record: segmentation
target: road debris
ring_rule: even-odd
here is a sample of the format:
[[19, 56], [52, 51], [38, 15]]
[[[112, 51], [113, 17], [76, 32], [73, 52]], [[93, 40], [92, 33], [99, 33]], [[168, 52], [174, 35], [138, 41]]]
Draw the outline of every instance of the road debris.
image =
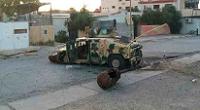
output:
[[197, 79], [192, 79], [192, 82], [195, 83], [197, 82]]

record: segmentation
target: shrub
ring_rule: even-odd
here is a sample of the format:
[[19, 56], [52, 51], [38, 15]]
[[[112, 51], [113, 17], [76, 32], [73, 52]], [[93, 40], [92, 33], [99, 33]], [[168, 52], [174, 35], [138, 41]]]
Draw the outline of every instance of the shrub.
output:
[[67, 37], [67, 32], [62, 30], [58, 32], [55, 36], [55, 41], [61, 43], [66, 43], [67, 39], [68, 35]]
[[145, 10], [141, 18], [141, 22], [148, 25], [158, 25], [166, 23], [168, 24], [172, 33], [176, 34], [180, 32], [180, 30], [182, 27], [181, 19], [182, 17], [180, 12], [176, 10], [177, 9], [173, 6], [166, 6], [161, 10], [163, 11], [155, 10], [156, 11], [149, 9]]

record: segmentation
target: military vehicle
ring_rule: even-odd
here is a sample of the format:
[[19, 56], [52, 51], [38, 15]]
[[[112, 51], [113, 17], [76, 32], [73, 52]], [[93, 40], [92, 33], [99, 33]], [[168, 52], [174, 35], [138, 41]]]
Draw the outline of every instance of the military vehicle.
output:
[[[75, 51], [76, 53], [74, 55], [75, 59], [71, 63], [70, 60], [70, 56], [68, 53], [70, 50], [66, 48], [66, 45], [60, 47], [49, 56], [49, 60], [52, 62], [57, 63], [71, 64], [69, 63], [80, 64], [94, 64], [105, 65], [105, 64], [111, 67], [122, 69], [128, 66], [135, 66], [139, 64], [142, 58], [142, 50], [141, 52], [142, 46], [137, 42], [131, 42], [131, 41], [128, 37], [120, 36], [115, 32], [113, 27], [109, 27], [109, 26], [104, 27], [102, 26], [94, 31], [95, 35], [94, 37], [85, 37], [77, 38], [74, 44], [75, 46]], [[108, 25], [107, 23], [104, 24]], [[105, 28], [108, 27], [110, 28]]]

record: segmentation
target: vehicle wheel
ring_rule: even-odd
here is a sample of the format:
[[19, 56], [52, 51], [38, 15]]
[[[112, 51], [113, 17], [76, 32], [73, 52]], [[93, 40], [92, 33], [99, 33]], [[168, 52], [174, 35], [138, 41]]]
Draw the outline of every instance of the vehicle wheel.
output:
[[58, 59], [60, 63], [64, 63], [64, 59], [66, 55], [66, 52], [64, 51], [60, 52], [58, 55]]
[[125, 66], [125, 62], [124, 58], [120, 55], [113, 55], [109, 57], [108, 62], [108, 66], [114, 68], [123, 69]]
[[142, 55], [143, 57], [142, 52], [141, 50], [138, 50], [138, 54], [137, 58], [138, 56], [137, 60], [136, 65], [139, 65], [140, 64], [142, 60]]

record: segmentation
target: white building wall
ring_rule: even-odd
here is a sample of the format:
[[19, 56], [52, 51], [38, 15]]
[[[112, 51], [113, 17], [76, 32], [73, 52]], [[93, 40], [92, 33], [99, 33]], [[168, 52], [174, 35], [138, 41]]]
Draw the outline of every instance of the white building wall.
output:
[[101, 21], [111, 20], [115, 20], [114, 19], [118, 22], [116, 23], [126, 23], [126, 19], [125, 19], [127, 15], [128, 17], [128, 13], [125, 11], [124, 11], [120, 12], [121, 13], [111, 15], [98, 17], [97, 19]]
[[[10, 50], [15, 49], [28, 48], [29, 46], [29, 27], [28, 22], [0, 22], [0, 50]], [[17, 30], [22, 29], [27, 31], [23, 33], [17, 33], [19, 34], [15, 33], [16, 28]]]
[[70, 16], [69, 14], [54, 14], [52, 15], [53, 19], [54, 32], [55, 36], [58, 32], [62, 30], [67, 31], [67, 27], [64, 26], [65, 22], [65, 20], [66, 22], [68, 18], [69, 20]]
[[182, 21], [182, 25], [183, 25], [180, 33], [183, 34], [188, 34], [189, 32], [196, 31], [198, 28], [198, 32], [200, 35], [200, 18], [183, 18]]
[[[127, 9], [125, 8], [130, 6], [130, 1], [128, 0], [101, 0], [101, 10], [103, 14], [109, 14], [118, 12], [122, 10]], [[141, 0], [131, 0], [131, 4], [133, 8], [136, 6], [138, 6], [138, 2]], [[113, 8], [114, 5], [115, 8]], [[120, 8], [121, 6], [121, 10]]]
[[[122, 11], [122, 12], [115, 14], [106, 16], [98, 17], [97, 20], [103, 21], [114, 20], [114, 18], [117, 22], [117, 33], [123, 36], [128, 36], [129, 38], [130, 34], [130, 25], [127, 24], [128, 20], [127, 22], [126, 19], [129, 15], [129, 13], [125, 11]], [[132, 33], [134, 33], [134, 30], [132, 30]]]
[[178, 4], [175, 2], [170, 2], [166, 3], [155, 3], [143, 4], [139, 4], [139, 9], [143, 11], [145, 8], [145, 7], [148, 8], [155, 9], [153, 8], [154, 6], [155, 5], [159, 5], [160, 10], [164, 7], [166, 6], [164, 5], [170, 4], [176, 7], [177, 7]]

